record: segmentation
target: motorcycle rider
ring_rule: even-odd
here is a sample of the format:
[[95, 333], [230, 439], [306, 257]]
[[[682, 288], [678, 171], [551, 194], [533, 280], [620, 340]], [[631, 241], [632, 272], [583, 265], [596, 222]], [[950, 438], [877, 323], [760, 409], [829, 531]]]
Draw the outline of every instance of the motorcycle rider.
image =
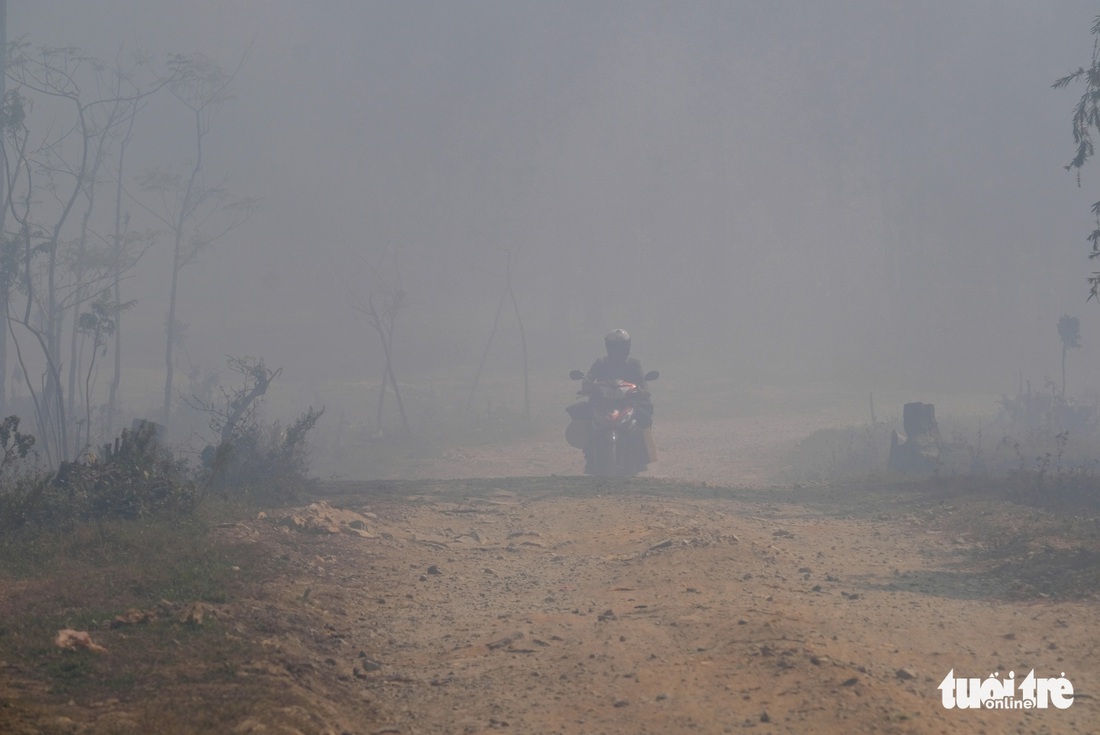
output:
[[[601, 380], [622, 380], [635, 384], [638, 390], [634, 404], [635, 416], [640, 433], [640, 443], [636, 446], [637, 468], [643, 472], [647, 463], [656, 459], [655, 454], [651, 453], [652, 439], [650, 432], [652, 424], [653, 406], [650, 394], [647, 389], [644, 371], [639, 360], [630, 356], [631, 339], [629, 333], [622, 329], [616, 329], [604, 336], [607, 355], [596, 360], [585, 377], [582, 387], [581, 393], [587, 393], [593, 382]], [[585, 446], [586, 473], [589, 473], [591, 457], [587, 446]]]
[[630, 357], [631, 341], [629, 333], [621, 328], [612, 331], [605, 336], [605, 346], [607, 355], [596, 360], [585, 377], [585, 387], [596, 380], [625, 380], [638, 386], [639, 397], [635, 408], [639, 427], [646, 430], [652, 426], [653, 404], [646, 386], [645, 373], [638, 358]]

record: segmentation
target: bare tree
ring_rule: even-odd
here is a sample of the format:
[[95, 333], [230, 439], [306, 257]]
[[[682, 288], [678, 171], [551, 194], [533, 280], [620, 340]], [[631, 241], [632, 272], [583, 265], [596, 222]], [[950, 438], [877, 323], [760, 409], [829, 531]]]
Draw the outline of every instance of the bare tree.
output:
[[[114, 314], [113, 335], [114, 339], [113, 372], [109, 392], [105, 422], [106, 431], [110, 432], [115, 430], [119, 390], [121, 382], [122, 348], [122, 311], [129, 307], [123, 307], [121, 284], [124, 274], [128, 272], [155, 242], [155, 232], [139, 233], [130, 230], [130, 214], [123, 209], [123, 202], [126, 196], [124, 186], [126, 167], [126, 154], [134, 136], [135, 124], [148, 96], [126, 96], [127, 92], [137, 91], [132, 75], [119, 73], [115, 75], [115, 96], [128, 102], [117, 110], [120, 121], [117, 137], [117, 159], [114, 170], [114, 203], [109, 240], [109, 249], [112, 302], [117, 307]], [[116, 57], [116, 68], [122, 67]], [[144, 57], [137, 55], [143, 62]]]
[[[64, 459], [75, 447], [68, 440], [68, 417], [61, 371], [63, 363], [62, 334], [67, 314], [71, 313], [75, 325], [70, 342], [70, 400], [75, 389], [77, 321], [79, 305], [95, 295], [108, 272], [102, 262], [94, 264], [92, 241], [98, 238], [91, 226], [99, 168], [116, 137], [116, 129], [139, 101], [166, 84], [148, 73], [149, 82], [139, 86], [138, 75], [147, 72], [146, 58], [139, 56], [112, 69], [72, 47], [31, 49], [26, 43], [13, 45], [5, 74], [14, 87], [5, 95], [3, 109], [3, 161], [5, 177], [5, 211], [14, 222], [12, 254], [19, 252], [6, 266], [20, 271], [12, 283], [25, 299], [21, 312], [7, 308], [8, 332], [35, 405], [40, 443], [49, 461]], [[17, 341], [15, 325], [33, 338], [45, 367], [38, 392], [27, 361]], [[75, 238], [65, 239], [72, 219], [80, 212]], [[28, 124], [28, 111], [36, 106], [35, 133]]]
[[530, 423], [530, 402], [528, 352], [524, 327], [513, 285], [514, 248], [509, 246], [505, 254], [505, 262], [504, 287], [494, 317], [492, 327], [467, 397], [465, 413], [469, 416], [475, 394], [479, 385], [481, 375], [497, 333], [499, 321], [506, 300], [511, 301], [520, 335], [523, 375], [524, 397], [524, 423], [529, 429]]
[[509, 247], [506, 262], [506, 274], [505, 278], [507, 289], [516, 319], [520, 337], [523, 373], [524, 401], [524, 423], [526, 428], [530, 428], [530, 399], [528, 353], [524, 325], [513, 286], [512, 276], [513, 272], [513, 250]]
[[465, 409], [465, 414], [468, 419], [471, 413], [474, 398], [480, 383], [481, 376], [497, 334], [500, 317], [508, 295], [508, 290], [504, 288], [495, 311], [492, 326], [484, 348], [468, 394]]
[[263, 359], [228, 357], [229, 367], [244, 377], [244, 386], [231, 392], [222, 389], [224, 408], [209, 406], [205, 407], [211, 416], [211, 428], [218, 432], [221, 445], [229, 445], [242, 422], [254, 423], [255, 409], [259, 404], [259, 400], [266, 392], [271, 382], [281, 374], [281, 368], [272, 371], [265, 366]]
[[253, 199], [232, 197], [223, 180], [213, 184], [207, 181], [204, 156], [206, 140], [215, 119], [222, 108], [231, 99], [230, 86], [240, 68], [229, 74], [213, 61], [201, 55], [174, 55], [168, 62], [173, 76], [166, 86], [187, 111], [193, 125], [191, 142], [193, 158], [186, 172], [165, 169], [147, 172], [141, 179], [142, 190], [158, 199], [156, 206], [140, 205], [162, 223], [172, 239], [172, 257], [166, 330], [165, 364], [166, 371], [162, 417], [166, 430], [170, 423], [174, 380], [174, 351], [182, 336], [182, 328], [177, 319], [180, 272], [211, 245], [243, 224], [257, 205]]
[[370, 324], [378, 336], [383, 349], [384, 361], [384, 371], [379, 396], [376, 425], [380, 433], [382, 429], [382, 412], [387, 384], [392, 388], [405, 436], [411, 436], [411, 430], [393, 365], [393, 344], [397, 314], [405, 307], [406, 294], [402, 286], [400, 271], [397, 265], [396, 251], [391, 252], [393, 278], [388, 279], [382, 275], [378, 268], [369, 267], [379, 285], [376, 293], [368, 292], [365, 299], [357, 294], [353, 296], [356, 302], [352, 308], [367, 315]]

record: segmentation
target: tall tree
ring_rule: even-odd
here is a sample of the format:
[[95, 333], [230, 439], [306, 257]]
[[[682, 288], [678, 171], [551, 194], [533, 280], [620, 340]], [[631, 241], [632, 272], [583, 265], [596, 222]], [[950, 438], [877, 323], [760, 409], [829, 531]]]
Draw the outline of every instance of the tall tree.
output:
[[[112, 280], [111, 287], [114, 304], [122, 304], [121, 285], [123, 275], [145, 252], [140, 247], [135, 255], [135, 246], [141, 244], [147, 249], [153, 242], [153, 235], [137, 235], [129, 231], [130, 216], [128, 212], [124, 213], [123, 208], [126, 153], [133, 136], [134, 126], [139, 108], [136, 104], [128, 120], [125, 132], [119, 140], [117, 166], [115, 173], [115, 206], [113, 217], [111, 240], [111, 251], [112, 257], [111, 272]], [[120, 312], [115, 316], [114, 333], [113, 373], [109, 389], [105, 424], [108, 433], [115, 430], [122, 370], [122, 321]]]
[[380, 436], [383, 430], [382, 426], [383, 408], [387, 384], [392, 388], [405, 436], [411, 436], [411, 426], [408, 419], [400, 389], [400, 385], [396, 379], [393, 363], [393, 350], [396, 316], [406, 307], [406, 293], [402, 285], [401, 273], [398, 267], [396, 248], [390, 254], [392, 262], [392, 279], [383, 275], [380, 268], [369, 267], [379, 285], [378, 292], [368, 290], [365, 300], [356, 294], [353, 308], [367, 315], [370, 324], [378, 335], [383, 350], [384, 368], [378, 401], [376, 429]]
[[[15, 250], [8, 247], [8, 241], [4, 240], [0, 245], [3, 250], [0, 256], [4, 261], [0, 266], [0, 319], [0, 323], [6, 322], [8, 305], [10, 301], [10, 288], [12, 281], [10, 275], [13, 271], [8, 268], [8, 250]], [[6, 99], [7, 19], [7, 0], [0, 0], [0, 100]], [[7, 365], [8, 361], [7, 346], [7, 330], [0, 327], [0, 410], [4, 416], [9, 415], [6, 404]], [[7, 212], [6, 207], [0, 207], [0, 232], [4, 232], [4, 223]], [[5, 201], [4, 193], [5, 177], [0, 177], [0, 202]], [[0, 131], [6, 124], [6, 119], [0, 113]]]
[[500, 317], [506, 300], [511, 300], [519, 331], [523, 372], [524, 402], [524, 426], [529, 430], [531, 416], [529, 379], [528, 350], [524, 325], [513, 285], [514, 246], [509, 245], [505, 251], [505, 270], [503, 291], [495, 313], [490, 334], [484, 349], [466, 401], [465, 414], [470, 415], [474, 399], [484, 367], [497, 332]]
[[[147, 58], [139, 55], [112, 67], [71, 47], [32, 49], [27, 43], [12, 45], [5, 72], [13, 87], [3, 96], [3, 131], [4, 211], [13, 221], [0, 263], [9, 279], [0, 297], [12, 294], [12, 285], [25, 299], [21, 309], [7, 308], [7, 327], [19, 364], [34, 402], [40, 445], [49, 461], [64, 459], [79, 447], [69, 441], [69, 427], [76, 390], [75, 367], [79, 362], [78, 321], [81, 304], [100, 293], [109, 273], [103, 247], [106, 242], [92, 226], [102, 165], [117, 138], [118, 129], [140, 101], [167, 83], [148, 70]], [[15, 325], [38, 346], [37, 359], [31, 363], [17, 341]], [[63, 353], [62, 335], [68, 318], [74, 321], [67, 358]], [[38, 391], [31, 370], [36, 362], [45, 367]], [[70, 380], [67, 392], [61, 374], [63, 365], [70, 366]], [[34, 108], [34, 121], [27, 113]]]
[[[1095, 37], [1090, 64], [1054, 82], [1053, 88], [1063, 88], [1075, 82], [1084, 83], [1084, 90], [1072, 116], [1072, 133], [1076, 148], [1075, 155], [1066, 168], [1076, 173], [1078, 187], [1081, 183], [1081, 170], [1094, 153], [1093, 133], [1100, 132], [1100, 15], [1094, 19], [1090, 32]], [[1090, 206], [1094, 219], [1094, 227], [1087, 239], [1091, 244], [1090, 259], [1100, 258], [1100, 200]], [[1100, 271], [1095, 271], [1087, 278], [1090, 285], [1089, 299], [1100, 299]]]
[[175, 361], [174, 351], [182, 337], [182, 327], [177, 318], [180, 273], [185, 267], [194, 262], [200, 253], [245, 222], [256, 205], [255, 200], [231, 196], [224, 182], [207, 183], [205, 164], [206, 141], [215, 119], [225, 104], [232, 99], [230, 88], [237, 71], [228, 73], [212, 60], [200, 55], [174, 55], [169, 63], [172, 74], [168, 89], [185, 108], [193, 126], [191, 135], [192, 161], [185, 172], [166, 169], [146, 173], [142, 180], [143, 189], [157, 197], [160, 202], [155, 206], [143, 206], [166, 227], [172, 242], [168, 313], [166, 318], [165, 377], [162, 418], [167, 431], [171, 420]]

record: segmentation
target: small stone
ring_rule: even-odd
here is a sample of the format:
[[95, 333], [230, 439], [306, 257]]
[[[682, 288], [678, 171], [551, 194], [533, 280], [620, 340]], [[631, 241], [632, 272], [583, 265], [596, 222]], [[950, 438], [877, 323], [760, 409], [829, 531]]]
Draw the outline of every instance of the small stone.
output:
[[431, 565], [426, 570], [428, 574], [433, 575], [441, 575], [442, 573], [439, 568], [435, 565]]

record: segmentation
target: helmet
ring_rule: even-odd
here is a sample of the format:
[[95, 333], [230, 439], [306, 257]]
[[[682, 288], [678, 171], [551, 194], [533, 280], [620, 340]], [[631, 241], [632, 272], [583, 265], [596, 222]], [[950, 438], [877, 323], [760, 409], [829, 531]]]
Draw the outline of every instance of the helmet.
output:
[[608, 356], [614, 360], [624, 360], [628, 357], [630, 350], [630, 335], [624, 329], [617, 329], [605, 335], [605, 344]]

